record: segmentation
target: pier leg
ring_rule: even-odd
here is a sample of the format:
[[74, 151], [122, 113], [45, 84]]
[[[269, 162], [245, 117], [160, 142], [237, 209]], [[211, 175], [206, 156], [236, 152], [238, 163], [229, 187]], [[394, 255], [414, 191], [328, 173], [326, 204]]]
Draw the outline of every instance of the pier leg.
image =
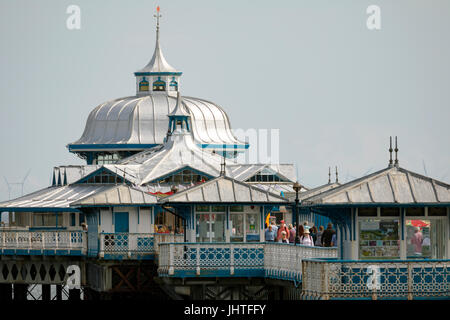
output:
[[45, 301], [50, 301], [51, 299], [51, 288], [50, 284], [42, 284], [42, 300]]
[[80, 289], [70, 289], [69, 292], [69, 300], [73, 301], [78, 300], [80, 300]]
[[56, 300], [61, 301], [62, 299], [62, 285], [56, 285]]
[[0, 284], [0, 301], [11, 301], [12, 299], [12, 285], [10, 284]]
[[28, 285], [26, 284], [15, 284], [13, 285], [14, 289], [14, 300], [21, 301], [26, 301], [27, 299], [27, 291]]

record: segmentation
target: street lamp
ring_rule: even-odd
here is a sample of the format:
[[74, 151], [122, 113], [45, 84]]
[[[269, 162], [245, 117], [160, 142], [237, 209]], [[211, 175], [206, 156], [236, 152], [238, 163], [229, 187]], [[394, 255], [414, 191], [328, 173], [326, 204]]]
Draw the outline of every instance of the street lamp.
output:
[[300, 243], [299, 228], [300, 225], [298, 207], [299, 201], [298, 194], [300, 190], [303, 187], [297, 182], [294, 183], [293, 188], [294, 189], [296, 193], [295, 204], [295, 211], [297, 223], [297, 227], [295, 240], [295, 244], [299, 244]]

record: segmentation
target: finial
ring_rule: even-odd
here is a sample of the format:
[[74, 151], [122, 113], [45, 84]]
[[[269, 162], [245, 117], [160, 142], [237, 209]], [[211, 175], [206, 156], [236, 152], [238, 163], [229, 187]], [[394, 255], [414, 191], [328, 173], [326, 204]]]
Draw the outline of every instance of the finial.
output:
[[394, 148], [395, 154], [395, 159], [394, 166], [398, 168], [399, 167], [398, 154], [398, 150], [399, 150], [397, 146], [397, 136], [395, 136], [395, 150]]
[[328, 177], [329, 175], [328, 184], [332, 183], [331, 182], [331, 167], [329, 167]]
[[156, 27], [157, 33], [157, 37], [159, 40], [159, 19], [162, 15], [160, 13], [160, 8], [158, 5], [156, 9], [157, 11], [157, 13], [153, 16], [156, 17], [157, 21], [157, 25]]
[[124, 168], [123, 179], [123, 184], [125, 184], [126, 174], [126, 168]]
[[336, 165], [335, 169], [336, 175], [336, 183], [338, 183], [338, 170]]
[[391, 167], [393, 166], [392, 153], [393, 149], [392, 148], [392, 136], [390, 136], [390, 146], [389, 150], [390, 156], [389, 165], [387, 166]]

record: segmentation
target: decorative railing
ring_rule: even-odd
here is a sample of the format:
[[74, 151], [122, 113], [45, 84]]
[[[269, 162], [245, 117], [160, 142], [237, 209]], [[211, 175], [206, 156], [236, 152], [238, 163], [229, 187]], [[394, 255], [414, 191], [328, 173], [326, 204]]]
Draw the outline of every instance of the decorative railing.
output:
[[117, 256], [124, 258], [148, 257], [158, 255], [159, 251], [159, 244], [166, 242], [183, 242], [183, 235], [146, 233], [100, 233], [100, 257]]
[[160, 243], [159, 265], [158, 272], [159, 276], [171, 276], [175, 275], [183, 277], [195, 276], [264, 276], [264, 243]]
[[266, 243], [264, 249], [264, 262], [265, 276], [268, 278], [272, 278], [284, 280], [288, 280], [301, 281], [302, 277], [302, 263], [303, 259], [318, 258], [337, 258], [338, 253], [336, 247], [313, 247], [309, 246], [277, 243]]
[[421, 297], [450, 297], [450, 260], [414, 260], [350, 261], [318, 259], [312, 259], [303, 261], [302, 296], [306, 299], [347, 299], [351, 298], [366, 299], [381, 299], [385, 298], [410, 299]]
[[54, 254], [61, 253], [61, 251], [66, 251], [70, 254], [85, 254], [87, 249], [86, 232], [82, 231], [69, 231], [65, 230], [51, 231], [24, 231], [0, 230], [0, 248], [3, 254], [23, 254], [27, 255], [32, 254]]

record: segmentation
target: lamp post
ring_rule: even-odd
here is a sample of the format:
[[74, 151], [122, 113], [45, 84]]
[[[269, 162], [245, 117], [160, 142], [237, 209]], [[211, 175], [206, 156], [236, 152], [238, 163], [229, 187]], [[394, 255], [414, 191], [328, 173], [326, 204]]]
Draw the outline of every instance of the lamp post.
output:
[[297, 227], [295, 240], [295, 244], [299, 244], [300, 243], [299, 230], [300, 223], [299, 220], [299, 216], [298, 207], [299, 201], [298, 194], [302, 186], [297, 182], [294, 183], [293, 188], [294, 189], [296, 193], [295, 204], [295, 211], [297, 223]]

